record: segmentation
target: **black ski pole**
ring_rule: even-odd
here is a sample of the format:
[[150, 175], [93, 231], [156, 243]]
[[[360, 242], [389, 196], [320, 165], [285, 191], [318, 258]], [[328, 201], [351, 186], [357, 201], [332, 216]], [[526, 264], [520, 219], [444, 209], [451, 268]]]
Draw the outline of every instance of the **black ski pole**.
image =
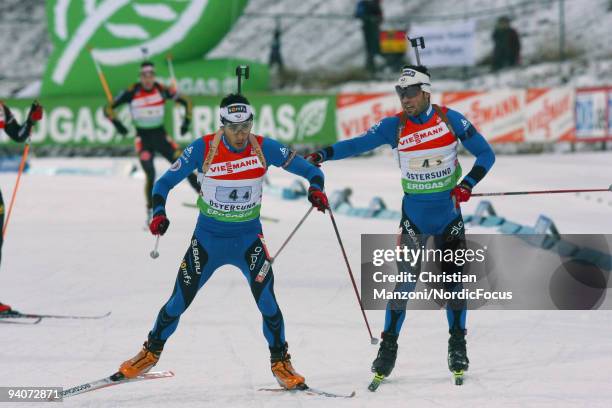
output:
[[597, 189], [572, 189], [550, 190], [522, 191], [506, 192], [484, 193], [475, 193], [470, 196], [474, 197], [495, 196], [522, 195], [545, 194], [570, 193], [593, 192], [605, 192], [612, 191], [612, 184], [606, 189], [601, 188]]
[[328, 207], [328, 209], [335, 233], [341, 249], [348, 271], [359, 305], [367, 328], [370, 338], [370, 342], [374, 345], [378, 343], [378, 339], [373, 336], [363, 305], [362, 301], [357, 288], [355, 279], [351, 269], [345, 249], [343, 245], [335, 219], [332, 212], [331, 208]]
[[289, 235], [283, 243], [276, 253], [270, 260], [270, 264], [272, 264], [278, 256], [295, 234], [297, 231], [301, 226], [312, 211], [314, 207], [312, 205], [309, 209]]
[[266, 259], [260, 270], [259, 274], [266, 274], [280, 253], [291, 239], [304, 222], [311, 212], [314, 207], [310, 207], [306, 213], [298, 223], [273, 257], [268, 260]]

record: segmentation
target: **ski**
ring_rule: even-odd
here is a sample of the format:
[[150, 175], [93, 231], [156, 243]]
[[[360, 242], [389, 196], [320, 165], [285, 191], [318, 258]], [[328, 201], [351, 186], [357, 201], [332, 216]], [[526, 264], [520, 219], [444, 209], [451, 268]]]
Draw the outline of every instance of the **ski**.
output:
[[452, 372], [454, 384], [458, 386], [463, 385], [464, 381], [464, 370], [458, 370]]
[[119, 371], [108, 377], [98, 380], [86, 383], [65, 390], [61, 393], [62, 398], [66, 398], [85, 393], [116, 385], [141, 381], [173, 377], [174, 373], [171, 371], [160, 371], [156, 372], [148, 372], [131, 379], [125, 378]]
[[305, 384], [303, 384], [303, 387], [290, 390], [283, 388], [260, 388], [259, 391], [276, 392], [293, 393], [302, 393], [308, 395], [329, 397], [330, 398], [353, 398], [356, 394], [354, 390], [349, 394], [339, 394], [325, 391], [309, 387]]
[[368, 390], [374, 392], [376, 391], [385, 378], [385, 376], [378, 373], [374, 375], [374, 377], [368, 387]]
[[100, 315], [66, 315], [44, 314], [39, 314], [23, 313], [16, 311], [10, 311], [5, 313], [0, 314], [0, 319], [18, 319], [22, 318], [31, 319], [45, 318], [62, 319], [101, 319], [110, 316], [111, 312], [110, 311], [104, 314]]
[[11, 324], [32, 325], [39, 324], [42, 319], [42, 317], [34, 318], [29, 318], [34, 320], [29, 321], [13, 320], [3, 319], [0, 315], [0, 323]]

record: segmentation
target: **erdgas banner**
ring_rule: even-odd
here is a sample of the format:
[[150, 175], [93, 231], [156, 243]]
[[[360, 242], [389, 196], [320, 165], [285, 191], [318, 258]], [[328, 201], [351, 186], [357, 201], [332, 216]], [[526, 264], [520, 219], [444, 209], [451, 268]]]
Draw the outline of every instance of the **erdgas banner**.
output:
[[84, 0], [80, 1], [58, 0], [47, 0], [46, 5], [49, 33], [53, 46], [53, 52], [48, 61], [42, 85], [41, 95], [103, 95], [88, 48], [101, 66], [108, 80], [111, 90], [116, 93], [138, 79], [139, 66], [145, 54], [156, 64], [158, 74], [164, 78], [169, 76], [165, 58], [171, 53], [181, 90], [186, 93], [201, 94], [221, 94], [231, 91], [235, 65], [244, 63], [251, 65], [252, 77], [245, 85], [245, 91], [266, 89], [268, 80], [268, 70], [266, 65], [241, 60], [229, 59], [206, 60], [202, 58], [221, 41], [241, 14], [248, 0], [233, 0], [229, 2], [214, 0], [163, 1], [159, 0]]
[[[112, 124], [104, 115], [103, 108], [105, 101], [102, 97], [98, 98], [78, 97], [76, 98], [44, 98], [40, 101], [44, 106], [44, 117], [32, 130], [32, 144], [37, 145], [55, 145], [93, 147], [98, 146], [129, 145], [133, 143], [135, 134], [128, 107], [123, 106], [117, 110], [118, 117], [131, 132], [124, 139], [118, 134]], [[317, 95], [299, 96], [268, 95], [249, 97], [255, 112], [253, 132], [289, 144], [330, 144], [336, 142], [335, 117], [336, 96]], [[176, 141], [183, 145], [187, 144], [196, 138], [216, 131], [220, 125], [218, 97], [194, 97], [192, 122], [189, 133], [181, 135], [180, 128], [184, 113], [183, 108], [167, 102], [165, 125], [167, 131]], [[21, 100], [5, 100], [20, 123], [27, 114], [31, 101]], [[4, 131], [0, 131], [0, 144], [12, 143]]]

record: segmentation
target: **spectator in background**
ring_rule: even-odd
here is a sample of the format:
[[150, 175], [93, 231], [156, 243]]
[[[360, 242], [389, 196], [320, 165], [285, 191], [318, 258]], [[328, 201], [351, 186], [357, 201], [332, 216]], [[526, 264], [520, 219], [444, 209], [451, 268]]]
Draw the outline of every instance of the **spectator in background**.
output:
[[281, 52], [281, 28], [280, 21], [277, 19], [272, 42], [269, 60], [269, 67], [273, 68], [276, 64], [279, 68], [280, 75], [284, 72], [284, 67], [283, 60]]
[[506, 67], [511, 67], [519, 65], [520, 55], [520, 41], [519, 36], [516, 30], [510, 26], [510, 19], [505, 16], [501, 16], [498, 20], [492, 36], [494, 47], [492, 62], [492, 70], [497, 71]]
[[374, 59], [375, 56], [380, 53], [379, 42], [380, 26], [383, 20], [383, 15], [380, 0], [360, 0], [357, 4], [355, 15], [355, 17], [362, 21], [362, 29], [364, 36], [366, 51], [366, 68], [370, 73], [374, 73], [376, 69]]

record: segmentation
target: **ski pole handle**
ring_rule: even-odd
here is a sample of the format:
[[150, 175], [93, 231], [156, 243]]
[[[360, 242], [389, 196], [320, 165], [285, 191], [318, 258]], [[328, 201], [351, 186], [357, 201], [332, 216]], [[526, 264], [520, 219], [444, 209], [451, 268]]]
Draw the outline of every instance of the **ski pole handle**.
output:
[[236, 67], [236, 69], [235, 73], [237, 77], [237, 88], [238, 94], [242, 94], [242, 76], [244, 76], [245, 80], [250, 78], [249, 77], [249, 72], [250, 70], [248, 65], [240, 65]]
[[420, 37], [412, 38], [408, 38], [411, 44], [411, 45], [414, 49], [415, 54], [417, 63], [417, 65], [421, 65], [420, 58], [419, 50], [419, 46], [423, 49], [425, 48], [425, 44], [424, 37]]

